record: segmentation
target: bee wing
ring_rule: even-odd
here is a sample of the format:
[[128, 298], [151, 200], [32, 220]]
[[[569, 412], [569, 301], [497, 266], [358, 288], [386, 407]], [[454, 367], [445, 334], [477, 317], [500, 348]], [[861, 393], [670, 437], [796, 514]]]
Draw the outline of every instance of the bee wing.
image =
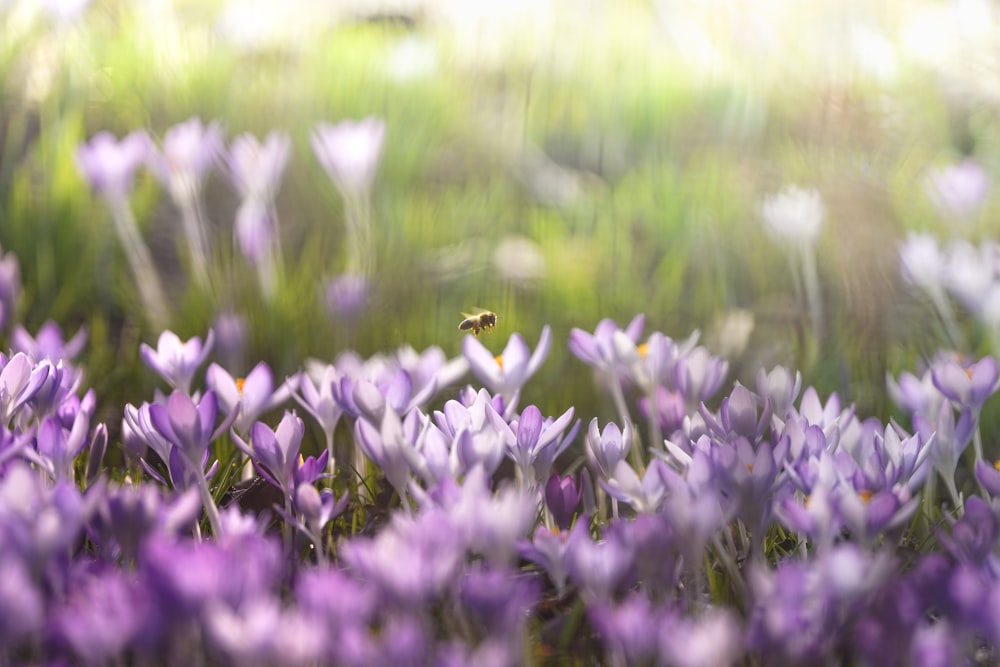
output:
[[461, 315], [466, 319], [476, 319], [478, 318], [478, 314], [474, 314], [465, 312], [461, 312]]

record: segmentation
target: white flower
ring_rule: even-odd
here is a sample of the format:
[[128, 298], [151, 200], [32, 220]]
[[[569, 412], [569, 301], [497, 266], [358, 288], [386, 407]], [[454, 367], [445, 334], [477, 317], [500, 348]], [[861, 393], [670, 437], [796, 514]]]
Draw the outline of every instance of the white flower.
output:
[[906, 239], [900, 246], [900, 258], [904, 278], [914, 285], [930, 292], [939, 291], [942, 287], [945, 275], [945, 259], [936, 238], [930, 234], [909, 232]]
[[803, 248], [814, 246], [819, 236], [826, 214], [825, 208], [817, 190], [788, 186], [778, 193], [765, 197], [761, 209], [761, 213], [766, 231], [779, 241]]

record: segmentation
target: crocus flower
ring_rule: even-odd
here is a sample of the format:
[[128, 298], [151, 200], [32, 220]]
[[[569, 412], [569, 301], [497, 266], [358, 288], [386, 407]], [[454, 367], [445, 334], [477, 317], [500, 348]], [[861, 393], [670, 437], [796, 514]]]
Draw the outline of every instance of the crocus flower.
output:
[[595, 468], [598, 475], [605, 479], [610, 478], [619, 462], [624, 460], [631, 448], [632, 442], [632, 430], [630, 424], [626, 422], [623, 432], [613, 421], [606, 424], [602, 432], [598, 430], [598, 421], [595, 417], [590, 423], [586, 440], [586, 451], [588, 459]]
[[613, 320], [605, 319], [599, 322], [593, 334], [574, 327], [570, 332], [569, 347], [570, 351], [578, 358], [602, 373], [614, 377], [622, 370], [614, 343], [615, 334], [620, 331], [626, 335], [634, 344], [638, 342], [642, 334], [644, 323], [644, 315], [640, 314], [634, 317], [624, 330], [619, 329], [617, 324]]
[[981, 209], [987, 198], [990, 188], [990, 179], [981, 165], [971, 158], [967, 158], [959, 163], [945, 166], [940, 169], [928, 169], [925, 185], [926, 193], [942, 216], [966, 219], [973, 216]]
[[929, 234], [910, 231], [900, 247], [900, 259], [904, 278], [914, 285], [934, 294], [941, 293], [944, 284], [946, 263], [944, 255], [936, 238]]
[[372, 281], [363, 274], [345, 273], [330, 279], [326, 284], [323, 296], [326, 309], [332, 318], [339, 323], [354, 323], [367, 307], [371, 298], [372, 288]]
[[934, 386], [946, 397], [955, 403], [958, 408], [969, 408], [977, 415], [987, 399], [1000, 388], [1000, 367], [993, 357], [988, 356], [966, 367], [953, 360], [948, 360], [936, 365], [931, 369]]
[[677, 359], [673, 367], [673, 385], [684, 397], [690, 406], [694, 406], [701, 402], [708, 400], [720, 389], [728, 373], [729, 365], [727, 361], [712, 355], [704, 347], [698, 346], [693, 349], [687, 354]]
[[118, 141], [109, 132], [102, 132], [93, 137], [89, 143], [80, 145], [76, 153], [76, 163], [80, 171], [94, 189], [111, 199], [125, 201], [132, 187], [133, 176], [137, 168], [148, 162], [153, 150], [153, 145], [147, 133], [143, 131], [135, 131]]
[[765, 197], [761, 207], [761, 215], [766, 229], [776, 240], [801, 248], [810, 248], [816, 244], [826, 215], [826, 211], [819, 193], [815, 190], [788, 186], [779, 192]]
[[476, 337], [466, 336], [463, 342], [463, 352], [474, 375], [492, 392], [500, 394], [507, 402], [512, 399], [538, 370], [548, 355], [551, 344], [551, 328], [545, 325], [533, 353], [518, 333], [512, 334], [502, 353], [495, 358]]
[[0, 353], [0, 363], [4, 367], [0, 371], [0, 419], [8, 425], [19, 409], [39, 392], [49, 375], [50, 365], [35, 365], [24, 353], [20, 352], [7, 359]]
[[151, 253], [143, 239], [128, 203], [134, 172], [139, 165], [147, 162], [153, 150], [151, 141], [145, 132], [133, 132], [119, 143], [108, 133], [97, 134], [90, 143], [79, 146], [76, 156], [77, 166], [94, 190], [102, 194], [111, 210], [115, 230], [123, 247], [147, 315], [154, 326], [158, 328], [165, 326], [168, 313], [167, 304]]
[[330, 177], [342, 192], [358, 195], [367, 193], [372, 187], [382, 150], [386, 128], [384, 120], [373, 117], [368, 117], [358, 122], [346, 120], [336, 124], [320, 123], [314, 129], [311, 135], [311, 145], [317, 158]]
[[166, 131], [163, 138], [163, 153], [156, 153], [151, 160], [153, 171], [168, 186], [175, 201], [187, 198], [199, 190], [205, 175], [221, 154], [223, 149], [222, 128], [217, 120], [206, 124], [197, 117], [192, 117], [186, 121], [173, 126]]
[[546, 504], [559, 528], [564, 530], [568, 529], [582, 497], [582, 486], [578, 485], [574, 477], [570, 475], [562, 477], [557, 473], [553, 473], [546, 484], [544, 496]]
[[281, 179], [288, 162], [291, 146], [290, 138], [282, 132], [271, 132], [262, 144], [251, 134], [240, 135], [232, 142], [227, 157], [227, 162], [232, 179], [240, 193], [242, 200], [238, 210], [234, 227], [234, 235], [238, 246], [245, 257], [256, 267], [262, 292], [269, 298], [274, 295], [278, 273], [278, 243], [277, 217], [274, 207], [274, 202]]
[[252, 425], [250, 444], [243, 441], [237, 434], [233, 434], [234, 441], [239, 448], [250, 457], [261, 476], [275, 486], [283, 490], [290, 499], [294, 493], [295, 485], [295, 473], [300, 463], [299, 452], [304, 431], [304, 422], [292, 412], [286, 412], [277, 428], [273, 430], [265, 424], [258, 421]]
[[54, 362], [60, 361], [71, 362], [83, 349], [87, 339], [86, 327], [81, 327], [68, 341], [64, 339], [62, 331], [58, 324], [52, 320], [48, 320], [40, 327], [36, 336], [32, 337], [28, 331], [21, 326], [15, 328], [12, 338], [12, 346], [15, 352], [22, 352], [36, 361], [48, 359]]
[[761, 368], [756, 377], [756, 387], [758, 395], [770, 401], [775, 416], [783, 421], [797, 398], [802, 387], [802, 375], [797, 370], [793, 376], [790, 370], [781, 366], [777, 366], [768, 372]]
[[0, 328], [5, 330], [13, 324], [17, 315], [16, 309], [22, 291], [20, 270], [18, 260], [12, 251], [4, 254], [0, 254]]
[[227, 414], [236, 409], [238, 413], [233, 425], [237, 432], [245, 435], [249, 433], [251, 425], [265, 412], [282, 404], [290, 397], [293, 385], [297, 383], [297, 377], [286, 379], [278, 388], [274, 387], [273, 376], [269, 366], [264, 362], [259, 362], [245, 378], [234, 378], [220, 366], [214, 363], [209, 366], [206, 373], [206, 384], [209, 389], [214, 391], [218, 397], [220, 406]]
[[207, 358], [215, 341], [215, 333], [210, 329], [203, 345], [201, 338], [197, 336], [182, 342], [179, 337], [171, 331], [167, 330], [160, 333], [156, 351], [143, 342], [140, 346], [140, 356], [145, 363], [176, 389], [190, 396], [191, 383], [198, 368]]
[[[567, 448], [575, 436], [580, 421], [566, 433], [573, 415], [572, 407], [556, 419], [543, 419], [540, 410], [535, 406], [527, 406], [516, 423], [509, 425], [501, 419], [496, 419], [494, 426], [499, 430], [506, 440], [509, 455], [517, 465], [523, 482], [532, 487], [547, 476], [555, 459]], [[490, 414], [499, 418], [499, 414], [494, 412]]]
[[607, 539], [594, 542], [582, 522], [578, 522], [576, 528], [570, 533], [565, 552], [565, 567], [570, 578], [578, 587], [585, 600], [590, 601], [607, 601], [626, 583], [633, 561], [634, 553], [628, 546], [617, 539]]

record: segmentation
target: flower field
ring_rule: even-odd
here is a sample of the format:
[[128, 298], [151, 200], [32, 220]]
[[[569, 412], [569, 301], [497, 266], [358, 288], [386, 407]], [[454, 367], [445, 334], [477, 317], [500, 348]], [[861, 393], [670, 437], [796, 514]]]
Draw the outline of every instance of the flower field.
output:
[[492, 9], [454, 2], [248, 2], [8, 0], [0, 12], [0, 665], [390, 665], [943, 666], [1000, 664], [1000, 413], [992, 396], [1000, 389], [1000, 205], [992, 189], [1000, 168], [1000, 8], [985, 0], [814, 3], [518, 2]]

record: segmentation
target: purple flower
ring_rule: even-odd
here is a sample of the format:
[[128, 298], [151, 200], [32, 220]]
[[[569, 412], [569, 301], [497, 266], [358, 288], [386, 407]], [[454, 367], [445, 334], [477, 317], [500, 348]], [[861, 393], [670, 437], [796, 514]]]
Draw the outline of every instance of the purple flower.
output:
[[519, 639], [532, 609], [537, 602], [538, 592], [536, 583], [516, 570], [487, 566], [469, 568], [459, 582], [458, 598], [462, 606], [469, 614], [469, 619], [476, 623], [484, 636]]
[[797, 398], [802, 386], [802, 376], [797, 370], [793, 376], [791, 371], [781, 366], [777, 366], [767, 373], [762, 367], [756, 377], [756, 383], [757, 393], [766, 400], [770, 401], [775, 416], [784, 421], [790, 409]]
[[151, 655], [162, 628], [160, 611], [144, 582], [133, 573], [111, 569], [96, 574], [80, 574], [69, 597], [59, 602], [49, 613], [47, 624], [47, 636], [54, 646], [64, 646], [80, 664], [94, 665], [111, 663], [131, 651]]
[[488, 473], [481, 467], [476, 467], [468, 473], [460, 486], [448, 479], [441, 483], [451, 492], [451, 496], [441, 501], [441, 508], [448, 516], [456, 535], [461, 538], [468, 549], [494, 563], [506, 564], [515, 553], [517, 545], [529, 532], [534, 523], [537, 513], [537, 502], [536, 497], [514, 486], [505, 486], [495, 493], [491, 492]]
[[586, 451], [588, 459], [595, 468], [598, 475], [604, 479], [610, 478], [614, 472], [618, 463], [626, 458], [632, 446], [632, 432], [630, 424], [626, 422], [624, 432], [613, 422], [609, 422], [601, 432], [598, 431], [598, 421], [595, 417], [590, 423], [586, 440]]
[[653, 606], [649, 599], [641, 593], [633, 592], [621, 602], [613, 605], [603, 600], [590, 606], [588, 615], [605, 648], [607, 664], [633, 665], [646, 664], [654, 664], [659, 656], [659, 650], [657, 634], [664, 615], [663, 611]]
[[569, 342], [570, 351], [579, 359], [602, 373], [609, 374], [614, 377], [622, 370], [615, 343], [616, 334], [623, 334], [634, 346], [641, 336], [644, 325], [644, 315], [640, 314], [634, 317], [624, 330], [619, 329], [614, 320], [604, 319], [600, 321], [592, 334], [577, 328], [571, 330]]
[[663, 480], [663, 474], [667, 467], [663, 461], [655, 458], [645, 471], [642, 480], [626, 461], [619, 461], [613, 470], [611, 476], [606, 480], [602, 479], [598, 481], [608, 494], [619, 501], [629, 504], [638, 512], [643, 513], [655, 512], [662, 501], [667, 490]]
[[987, 198], [990, 188], [990, 180], [983, 167], [971, 158], [966, 158], [962, 162], [937, 169], [928, 170], [925, 188], [928, 196], [942, 216], [949, 217], [967, 218], [975, 215], [982, 207]]
[[9, 424], [11, 420], [21, 407], [34, 397], [42, 388], [49, 375], [51, 365], [36, 365], [23, 353], [19, 352], [8, 360], [0, 353], [0, 362], [4, 366], [0, 372], [0, 418], [5, 424]]
[[371, 280], [363, 274], [345, 273], [331, 279], [326, 283], [324, 293], [324, 303], [328, 313], [338, 322], [354, 323], [367, 307], [370, 301], [372, 290]]
[[317, 159], [337, 186], [344, 194], [363, 195], [370, 191], [373, 185], [384, 142], [386, 127], [384, 120], [373, 117], [367, 117], [360, 121], [345, 120], [337, 124], [321, 123], [316, 126], [311, 134], [311, 144]]
[[149, 410], [150, 420], [157, 433], [186, 456], [193, 466], [198, 467], [206, 455], [211, 441], [218, 436], [219, 431], [214, 432], [218, 406], [216, 395], [210, 390], [197, 404], [187, 395], [176, 389], [169, 397], [166, 404], [151, 404]]
[[738, 619], [730, 610], [710, 608], [697, 618], [677, 617], [671, 618], [665, 625], [665, 631], [659, 632], [659, 643], [661, 655], [670, 664], [679, 667], [710, 667], [735, 665], [744, 651], [744, 632]]
[[540, 410], [535, 406], [527, 406], [516, 423], [509, 425], [495, 412], [491, 413], [495, 418], [494, 426], [500, 430], [506, 441], [509, 455], [516, 463], [524, 482], [530, 486], [546, 478], [556, 458], [569, 446], [579, 427], [579, 421], [566, 435], [565, 431], [573, 417], [573, 407], [569, 408], [565, 413], [556, 419], [543, 419]]
[[90, 533], [100, 547], [104, 555], [114, 559], [119, 558], [126, 562], [136, 558], [142, 546], [151, 536], [178, 537], [190, 530], [200, 516], [201, 502], [196, 491], [192, 488], [170, 499], [165, 498], [162, 490], [150, 484], [116, 486], [112, 484], [102, 489], [98, 496], [96, 509], [90, 523]]
[[0, 627], [0, 645], [7, 651], [19, 646], [27, 646], [30, 638], [35, 637], [42, 627], [46, 614], [44, 598], [33, 578], [25, 560], [3, 548], [0, 552], [0, 567], [4, 573], [0, 580], [0, 617], [4, 618], [4, 623]]
[[502, 353], [495, 358], [476, 337], [466, 336], [463, 342], [463, 352], [473, 373], [491, 392], [500, 394], [507, 401], [511, 401], [523, 387], [529, 378], [536, 373], [548, 355], [551, 344], [551, 329], [547, 325], [543, 328], [538, 344], [532, 353], [520, 335], [516, 333], [512, 335]]
[[222, 129], [217, 120], [206, 125], [197, 117], [193, 117], [185, 122], [175, 125], [166, 131], [163, 138], [163, 151], [154, 155], [151, 161], [154, 173], [168, 186], [175, 201], [189, 200], [199, 188], [206, 173], [223, 152], [223, 142]]
[[712, 356], [704, 347], [698, 346], [686, 354], [678, 358], [673, 368], [673, 386], [685, 397], [689, 405], [696, 405], [711, 398], [721, 387], [727, 375], [729, 366], [728, 362], [720, 358]]
[[651, 415], [659, 425], [661, 433], [672, 434], [680, 428], [686, 415], [686, 405], [683, 396], [678, 392], [669, 390], [658, 384], [653, 391], [652, 398], [643, 395], [637, 399], [639, 411], [648, 419]]
[[626, 582], [632, 569], [634, 554], [632, 550], [613, 535], [608, 539], [596, 542], [592, 540], [582, 521], [578, 523], [570, 534], [565, 553], [565, 565], [568, 575], [576, 584], [587, 601], [608, 601]]
[[87, 339], [86, 329], [82, 326], [68, 341], [64, 340], [62, 332], [58, 324], [52, 320], [48, 320], [43, 324], [34, 338], [20, 325], [15, 328], [12, 338], [12, 346], [15, 352], [22, 352], [37, 362], [47, 358], [54, 362], [63, 361], [68, 363], [82, 351]]
[[156, 351], [144, 343], [140, 345], [140, 356], [145, 363], [176, 389], [190, 396], [191, 383], [198, 368], [207, 359], [215, 340], [214, 332], [210, 329], [203, 345], [200, 337], [194, 337], [184, 342], [173, 332], [166, 330], [159, 337]]
[[287, 134], [272, 131], [261, 145], [254, 136], [247, 134], [240, 135], [233, 140], [227, 156], [227, 161], [231, 177], [242, 198], [242, 202], [237, 214], [234, 233], [240, 249], [247, 258], [256, 263], [263, 262], [273, 248], [273, 240], [276, 233], [274, 217], [271, 210], [283, 174], [289, 158], [291, 143]]
[[245, 378], [234, 378], [220, 366], [214, 363], [209, 366], [206, 373], [206, 386], [217, 394], [220, 405], [227, 414], [235, 410], [239, 413], [234, 422], [234, 427], [239, 434], [248, 434], [251, 426], [263, 413], [284, 403], [291, 396], [291, 385], [298, 380], [294, 377], [286, 380], [281, 386], [275, 389], [271, 370], [265, 362], [259, 362]]
[[410, 476], [410, 469], [402, 450], [406, 447], [413, 446], [405, 441], [402, 423], [397, 413], [391, 407], [387, 407], [382, 416], [379, 427], [375, 427], [366, 419], [358, 419], [355, 424], [355, 441], [367, 457], [382, 470], [387, 480], [403, 499]]
[[544, 494], [546, 504], [560, 529], [567, 530], [570, 526], [574, 515], [582, 497], [582, 486], [579, 486], [572, 474], [561, 478], [558, 473], [553, 473], [546, 484]]
[[217, 356], [222, 362], [223, 367], [229, 369], [236, 369], [242, 365], [249, 334], [246, 318], [236, 313], [228, 311], [222, 311], [216, 318], [211, 330], [216, 333], [216, 340], [215, 351]]
[[[564, 592], [567, 575], [564, 563], [565, 554], [570, 533], [550, 530], [544, 526], [538, 526], [535, 530], [531, 540], [522, 540], [518, 546], [518, 555], [544, 569], [560, 596]], [[577, 521], [572, 530], [587, 532], [586, 521]]]
[[929, 293], [936, 294], [942, 291], [945, 280], [945, 258], [936, 238], [929, 234], [918, 233], [910, 231], [900, 247], [900, 257], [902, 272], [905, 279], [916, 287], [923, 289]]
[[336, 401], [333, 394], [333, 385], [339, 385], [340, 376], [336, 367], [332, 365], [327, 365], [315, 376], [307, 372], [303, 372], [297, 375], [300, 394], [292, 394], [297, 402], [311, 415], [316, 419], [327, 438], [328, 448], [332, 448], [333, 433], [344, 411]]
[[992, 496], [1000, 496], [1000, 461], [992, 464], [984, 460], [980, 460], [975, 463], [974, 471], [976, 478], [986, 491]]
[[262, 422], [254, 422], [251, 432], [251, 444], [247, 444], [238, 435], [233, 434], [234, 440], [238, 447], [252, 459], [257, 470], [267, 481], [283, 491], [289, 498], [293, 495], [295, 487], [295, 475], [300, 465], [300, 447], [304, 432], [304, 422], [292, 412], [286, 412], [277, 428], [273, 430]]
[[0, 329], [6, 329], [13, 324], [17, 315], [17, 306], [22, 291], [20, 270], [18, 261], [13, 252], [0, 255]]
[[232, 142], [225, 159], [232, 180], [244, 200], [256, 200], [265, 204], [273, 201], [279, 184], [288, 162], [292, 142], [284, 132], [270, 132], [262, 144], [251, 134], [238, 135]]
[[[396, 512], [388, 525], [373, 538], [356, 537], [340, 546], [339, 555], [355, 576], [375, 587], [383, 605], [398, 605], [404, 608], [413, 608], [432, 602], [451, 586], [458, 576], [464, 559], [463, 543], [453, 531], [442, 529], [439, 518], [428, 513], [409, 518]], [[400, 563], [406, 563], [406, 567], [400, 567]]]
[[919, 377], [907, 372], [900, 373], [898, 382], [887, 374], [887, 386], [889, 394], [894, 403], [911, 415], [917, 413], [929, 419], [933, 419], [939, 412], [940, 405], [944, 398], [940, 391], [935, 387], [931, 371], [929, 369]]
[[294, 494], [294, 507], [303, 517], [308, 530], [307, 534], [318, 535], [329, 522], [341, 514], [346, 507], [350, 497], [346, 493], [337, 501], [331, 488], [318, 491], [312, 483], [302, 482], [296, 488]]
[[934, 385], [943, 395], [952, 401], [960, 408], [971, 408], [976, 415], [987, 399], [1000, 388], [1000, 368], [993, 357], [988, 356], [968, 366], [964, 366], [953, 360], [947, 360], [932, 367], [931, 371]]
[[76, 151], [76, 163], [79, 170], [94, 190], [113, 200], [125, 201], [132, 187], [132, 181], [135, 170], [147, 162], [154, 149], [149, 136], [143, 131], [134, 131], [118, 142], [110, 133], [102, 132], [92, 138], [89, 143], [81, 144]]

